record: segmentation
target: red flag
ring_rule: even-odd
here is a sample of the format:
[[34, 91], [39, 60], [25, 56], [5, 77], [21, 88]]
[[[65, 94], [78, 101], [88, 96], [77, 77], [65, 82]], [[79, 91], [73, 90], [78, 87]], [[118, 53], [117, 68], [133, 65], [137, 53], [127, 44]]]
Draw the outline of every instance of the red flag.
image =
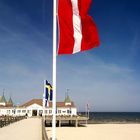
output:
[[88, 11], [92, 0], [59, 0], [58, 7], [58, 13], [59, 31], [59, 45], [58, 54], [73, 54], [82, 51], [88, 50], [92, 48], [97, 47], [100, 43], [96, 26], [94, 22], [90, 16], [88, 15]]

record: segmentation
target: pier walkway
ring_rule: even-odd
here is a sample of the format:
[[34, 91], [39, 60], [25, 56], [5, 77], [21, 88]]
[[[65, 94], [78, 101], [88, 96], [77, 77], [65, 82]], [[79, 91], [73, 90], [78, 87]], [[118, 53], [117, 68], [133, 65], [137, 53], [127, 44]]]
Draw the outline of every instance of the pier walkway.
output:
[[16, 122], [14, 123], [9, 125], [2, 128], [0, 128], [0, 140], [42, 140], [42, 131], [41, 118], [30, 118], [22, 120], [18, 122]]

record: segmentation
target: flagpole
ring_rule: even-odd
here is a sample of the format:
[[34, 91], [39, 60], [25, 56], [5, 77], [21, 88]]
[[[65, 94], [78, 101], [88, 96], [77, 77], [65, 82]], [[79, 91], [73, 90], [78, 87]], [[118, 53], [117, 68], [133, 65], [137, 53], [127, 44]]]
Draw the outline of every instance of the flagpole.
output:
[[56, 140], [56, 40], [57, 42], [56, 37], [57, 33], [56, 35], [57, 30], [56, 25], [56, 19], [57, 5], [56, 1], [58, 0], [53, 0], [53, 76], [52, 74], [53, 80], [53, 107], [52, 114], [53, 112], [52, 127], [52, 140]]
[[[42, 101], [43, 107], [43, 111], [45, 112], [44, 108], [45, 110], [45, 81], [44, 79], [43, 91], [44, 89], [43, 94], [43, 103]], [[44, 114], [45, 114], [45, 113], [44, 112]]]
[[43, 89], [44, 87], [43, 91], [44, 89], [43, 97], [43, 108], [42, 117], [44, 122], [42, 123], [45, 123], [45, 105], [46, 101], [45, 98], [45, 94], [46, 90], [45, 89], [46, 89], [45, 84], [46, 86], [46, 80], [44, 80], [44, 85]]

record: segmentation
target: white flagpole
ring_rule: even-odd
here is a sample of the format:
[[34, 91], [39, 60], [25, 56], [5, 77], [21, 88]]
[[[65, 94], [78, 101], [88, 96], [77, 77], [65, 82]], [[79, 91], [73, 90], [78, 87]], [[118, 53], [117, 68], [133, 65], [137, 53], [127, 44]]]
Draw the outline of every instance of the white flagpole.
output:
[[45, 99], [46, 93], [46, 89], [45, 84], [46, 86], [46, 80], [44, 80], [44, 85], [43, 89], [44, 87], [43, 100], [43, 109], [42, 116], [45, 122], [45, 106], [46, 100]]
[[46, 80], [44, 80], [44, 85], [43, 90], [44, 88], [43, 99], [43, 110], [45, 107], [45, 88]]
[[56, 34], [57, 36], [56, 31], [57, 33], [56, 29], [57, 31], [56, 23], [56, 19], [57, 5], [57, 0], [53, 0], [53, 108], [52, 112], [53, 110], [52, 114], [53, 112], [52, 127], [52, 140], [56, 140], [56, 40], [57, 42], [56, 38]]

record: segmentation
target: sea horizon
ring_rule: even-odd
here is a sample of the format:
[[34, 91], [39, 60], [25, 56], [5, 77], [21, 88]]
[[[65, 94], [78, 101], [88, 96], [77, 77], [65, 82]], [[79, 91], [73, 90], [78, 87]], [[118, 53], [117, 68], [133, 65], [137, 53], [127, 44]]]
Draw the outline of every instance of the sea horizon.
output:
[[[140, 112], [89, 112], [89, 118], [88, 123], [140, 123]], [[88, 117], [88, 114], [85, 112], [79, 112], [78, 114]]]

